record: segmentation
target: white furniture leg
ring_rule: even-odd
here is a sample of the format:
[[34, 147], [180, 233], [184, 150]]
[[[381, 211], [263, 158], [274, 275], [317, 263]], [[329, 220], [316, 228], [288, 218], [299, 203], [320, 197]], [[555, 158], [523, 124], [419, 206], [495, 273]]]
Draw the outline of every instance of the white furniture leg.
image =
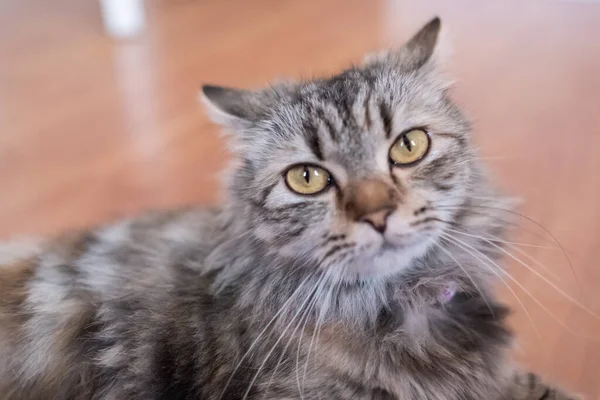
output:
[[133, 37], [143, 30], [145, 23], [145, 17], [143, 0], [100, 0], [103, 22], [107, 33], [113, 37], [120, 39]]

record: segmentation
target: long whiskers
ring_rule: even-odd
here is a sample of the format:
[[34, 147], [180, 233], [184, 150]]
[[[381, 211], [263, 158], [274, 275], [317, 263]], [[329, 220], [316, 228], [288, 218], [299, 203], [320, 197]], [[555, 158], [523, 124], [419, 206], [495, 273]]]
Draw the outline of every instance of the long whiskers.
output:
[[[307, 353], [304, 365], [303, 371], [303, 375], [301, 387], [304, 387], [306, 379], [307, 372], [312, 348], [315, 340], [315, 336], [316, 336], [321, 324], [322, 320], [323, 313], [320, 313], [317, 318], [314, 326], [313, 331]], [[330, 295], [325, 298], [329, 299]], [[301, 395], [302, 397], [302, 390]]]
[[292, 294], [289, 299], [285, 302], [279, 310], [266, 325], [241, 358], [237, 365], [235, 367], [225, 385], [219, 397], [221, 400], [235, 374], [242, 364], [245, 359], [259, 342], [268, 329], [273, 324], [292, 302], [295, 298], [301, 291], [302, 287], [313, 277], [309, 275], [300, 283], [296, 289]]
[[[266, 364], [268, 360], [275, 350], [280, 341], [281, 341], [290, 327], [298, 316], [303, 312], [306, 305], [312, 297], [318, 288], [318, 284], [317, 284], [298, 308], [298, 310], [293, 316], [288, 324], [287, 324], [277, 340], [273, 345], [270, 351], [268, 352], [248, 386], [248, 387], [241, 400], [246, 400], [260, 373]], [[324, 274], [323, 276], [319, 279], [323, 279]]]
[[494, 312], [489, 301], [470, 274], [458, 261], [445, 247], [440, 244], [436, 243], [433, 239], [429, 239], [430, 242], [441, 250], [453, 260], [459, 268], [463, 271], [479, 293], [486, 304], [489, 310], [493, 316]]
[[[450, 231], [461, 235], [475, 238], [486, 242], [497, 248], [501, 248], [495, 243], [501, 243], [505, 244], [509, 247], [523, 256], [529, 259], [533, 262], [545, 272], [549, 275], [556, 280], [559, 280], [558, 276], [555, 273], [525, 252], [516, 246], [513, 245], [509, 242], [498, 240], [491, 235], [487, 235], [491, 237], [486, 237], [478, 235], [471, 234], [457, 229], [446, 228], [446, 231]], [[451, 222], [450, 225], [455, 226]]]
[[[593, 342], [599, 342], [599, 339], [580, 334], [574, 331], [556, 316], [534, 296], [526, 289], [510, 274], [502, 268], [489, 257], [477, 249], [462, 241], [447, 234], [443, 235], [455, 243], [454, 244], [462, 248], [478, 260], [484, 262], [484, 264], [490, 264], [498, 269], [502, 274], [508, 278], [526, 294], [549, 316], [568, 332], [576, 337], [580, 337]], [[530, 320], [532, 320], [525, 308], [524, 309]], [[481, 259], [482, 256], [487, 262]], [[481, 257], [476, 255], [475, 253], [479, 254]], [[470, 247], [473, 251], [468, 250]], [[510, 289], [513, 294], [515, 292]], [[490, 265], [487, 265], [489, 269]]]
[[[323, 307], [322, 307], [314, 325], [313, 332], [307, 353], [306, 358], [303, 369], [302, 385], [300, 386], [304, 387], [305, 385], [307, 374], [311, 353], [314, 343], [315, 347], [318, 343], [320, 331], [326, 314], [328, 310], [327, 308], [332, 302], [332, 298], [338, 297], [340, 292], [341, 288], [340, 282], [338, 281], [328, 287], [324, 301], [322, 303]], [[342, 277], [344, 275], [347, 266], [345, 265], [342, 270], [338, 275], [338, 277]], [[334, 292], [337, 288], [337, 294], [334, 295]]]
[[[525, 313], [538, 337], [542, 337], [541, 336], [533, 319], [521, 300], [516, 293], [510, 286], [494, 268], [495, 265], [502, 273], [508, 274], [491, 259], [477, 249], [462, 241], [442, 232], [442, 237], [458, 246], [470, 254], [476, 259], [480, 261], [503, 283], [515, 298]], [[477, 253], [489, 260], [490, 265], [479, 257]], [[523, 290], [528, 293], [523, 287], [519, 285]], [[512, 279], [512, 275], [508, 277]]]
[[[302, 326], [304, 320], [304, 326], [300, 334], [299, 345], [299, 349], [302, 337], [306, 324], [310, 318], [311, 311], [316, 305], [319, 299], [318, 296], [319, 289], [314, 293], [304, 315], [302, 315], [298, 323], [291, 334], [289, 339], [280, 355], [276, 365], [272, 373], [268, 383], [264, 391], [264, 395], [267, 396], [268, 392], [273, 380], [277, 373], [278, 369], [282, 362], [285, 355], [286, 355], [287, 349], [291, 343], [298, 329]], [[318, 288], [322, 285], [326, 282], [326, 273], [317, 281], [316, 287]]]
[[[296, 364], [295, 368], [296, 376], [297, 387], [299, 392], [300, 398], [304, 399], [302, 387], [300, 381], [300, 371], [299, 373], [300, 365], [300, 353], [302, 345], [302, 340], [309, 318], [306, 318], [304, 325], [301, 332], [300, 337], [298, 340], [298, 344], [296, 356]], [[317, 302], [321, 300], [318, 292], [315, 296], [315, 309]]]
[[[480, 238], [487, 243], [491, 245], [499, 250], [516, 261], [527, 269], [541, 279], [548, 285], [554, 289], [562, 296], [566, 299], [570, 301], [584, 311], [598, 319], [600, 319], [600, 315], [591, 310], [587, 307], [565, 292], [561, 289], [555, 284], [547, 279], [536, 270], [532, 268], [527, 264], [520, 259], [496, 244], [491, 241], [484, 238]], [[459, 234], [473, 237], [477, 237], [477, 236], [469, 234], [453, 229], [447, 228], [448, 231], [451, 231]]]
[[492, 210], [499, 211], [511, 214], [522, 218], [536, 225], [552, 238], [554, 242], [558, 245], [564, 256], [579, 287], [583, 290], [583, 288], [565, 248], [551, 231], [546, 228], [541, 224], [530, 217], [527, 216], [512, 210], [505, 209], [500, 207], [487, 206], [483, 205], [455, 206], [445, 206], [439, 207], [439, 205], [435, 207], [442, 208], [450, 209], [455, 208], [466, 209], [476, 208]]
[[[510, 219], [503, 218], [499, 215], [491, 214], [480, 209], [476, 210], [469, 206], [465, 205], [459, 205], [439, 204], [435, 207], [441, 210], [448, 209], [468, 209], [470, 214], [479, 215], [496, 220], [501, 221], [503, 225], [509, 226], [519, 231], [524, 232], [536, 238], [548, 243], [556, 244], [556, 241], [543, 235], [538, 232]], [[560, 250], [560, 247], [546, 246], [548, 249], [555, 250], [553, 249]], [[529, 247], [527, 243], [519, 243], [520, 246]], [[565, 248], [569, 253], [574, 254], [574, 252]], [[517, 244], [515, 241], [513, 244]]]
[[[296, 377], [300, 398], [302, 399], [304, 398], [303, 393], [304, 380], [301, 385], [300, 382], [300, 364], [299, 366], [302, 334], [306, 328], [306, 321], [302, 333], [298, 342], [298, 346], [296, 358]], [[327, 286], [326, 284], [328, 280], [325, 280], [322, 286], [315, 295], [315, 301], [316, 299], [315, 308], [317, 304], [325, 305], [330, 303], [325, 303], [321, 297], [322, 292], [325, 287], [330, 287], [328, 291], [331, 290], [331, 285]], [[310, 355], [310, 346], [307, 355], [307, 362]], [[318, 322], [315, 322], [315, 330], [317, 326]], [[318, 318], [315, 320], [317, 321], [320, 319]], [[327, 275], [332, 275], [331, 273]]]

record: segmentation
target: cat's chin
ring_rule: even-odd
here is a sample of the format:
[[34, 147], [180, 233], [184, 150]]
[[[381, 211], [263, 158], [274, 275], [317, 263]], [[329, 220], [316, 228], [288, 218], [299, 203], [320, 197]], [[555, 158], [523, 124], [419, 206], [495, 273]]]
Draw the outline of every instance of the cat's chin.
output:
[[345, 268], [350, 279], [358, 277], [360, 280], [379, 279], [389, 277], [395, 275], [404, 271], [411, 267], [417, 259], [423, 257], [430, 247], [432, 242], [431, 238], [420, 235], [413, 235], [400, 238], [392, 238], [383, 240], [378, 248], [371, 252], [355, 259]]
[[381, 243], [380, 248], [377, 254], [383, 254], [390, 251], [396, 253], [410, 248], [419, 245], [422, 241], [427, 239], [417, 234], [405, 234], [401, 235], [396, 235], [386, 236]]

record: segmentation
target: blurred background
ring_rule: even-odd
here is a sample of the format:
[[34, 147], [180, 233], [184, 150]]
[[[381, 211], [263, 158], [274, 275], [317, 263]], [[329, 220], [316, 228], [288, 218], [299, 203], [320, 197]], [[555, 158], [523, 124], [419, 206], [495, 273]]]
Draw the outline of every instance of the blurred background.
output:
[[[530, 256], [514, 253], [530, 267], [543, 272], [542, 265], [556, 276], [555, 286], [596, 312], [600, 312], [600, 1], [520, 0], [489, 1], [467, 0], [313, 0], [149, 0], [141, 2], [145, 9], [138, 34], [128, 38], [110, 37], [103, 24], [100, 0], [0, 0], [0, 239], [29, 235], [45, 235], [101, 223], [147, 210], [219, 202], [219, 175], [228, 157], [216, 127], [208, 122], [196, 99], [200, 84], [205, 82], [252, 88], [279, 77], [308, 77], [335, 72], [361, 58], [365, 52], [399, 45], [431, 16], [440, 14], [454, 51], [448, 67], [458, 81], [453, 95], [475, 122], [475, 141], [498, 184], [508, 193], [524, 200], [519, 212], [550, 230], [568, 252], [572, 268], [550, 235], [530, 220], [518, 218], [520, 230], [511, 240], [542, 247], [516, 246]], [[520, 338], [514, 355], [522, 362], [555, 382], [600, 400], [600, 322], [518, 262], [509, 258], [504, 263], [521, 285], [511, 285], [521, 304], [508, 289], [499, 286], [503, 297], [516, 308], [512, 323]], [[112, 33], [128, 33], [117, 24]]]

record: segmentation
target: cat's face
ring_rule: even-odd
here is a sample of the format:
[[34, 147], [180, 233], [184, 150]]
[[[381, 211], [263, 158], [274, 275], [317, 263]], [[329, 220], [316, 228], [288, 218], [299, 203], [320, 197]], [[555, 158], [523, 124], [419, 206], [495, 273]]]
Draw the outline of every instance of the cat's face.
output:
[[399, 52], [381, 56], [363, 67], [349, 70], [328, 80], [277, 86], [261, 92], [248, 92], [205, 86], [204, 92], [218, 120], [237, 133], [236, 148], [240, 163], [234, 174], [231, 186], [234, 201], [256, 237], [267, 243], [273, 251], [300, 261], [308, 260], [327, 271], [350, 279], [387, 276], [405, 268], [416, 258], [423, 256], [439, 238], [440, 233], [456, 215], [457, 206], [463, 203], [474, 175], [471, 149], [468, 138], [468, 124], [446, 95], [445, 87], [437, 78], [430, 58], [439, 29], [439, 21], [434, 20], [424, 28]]

